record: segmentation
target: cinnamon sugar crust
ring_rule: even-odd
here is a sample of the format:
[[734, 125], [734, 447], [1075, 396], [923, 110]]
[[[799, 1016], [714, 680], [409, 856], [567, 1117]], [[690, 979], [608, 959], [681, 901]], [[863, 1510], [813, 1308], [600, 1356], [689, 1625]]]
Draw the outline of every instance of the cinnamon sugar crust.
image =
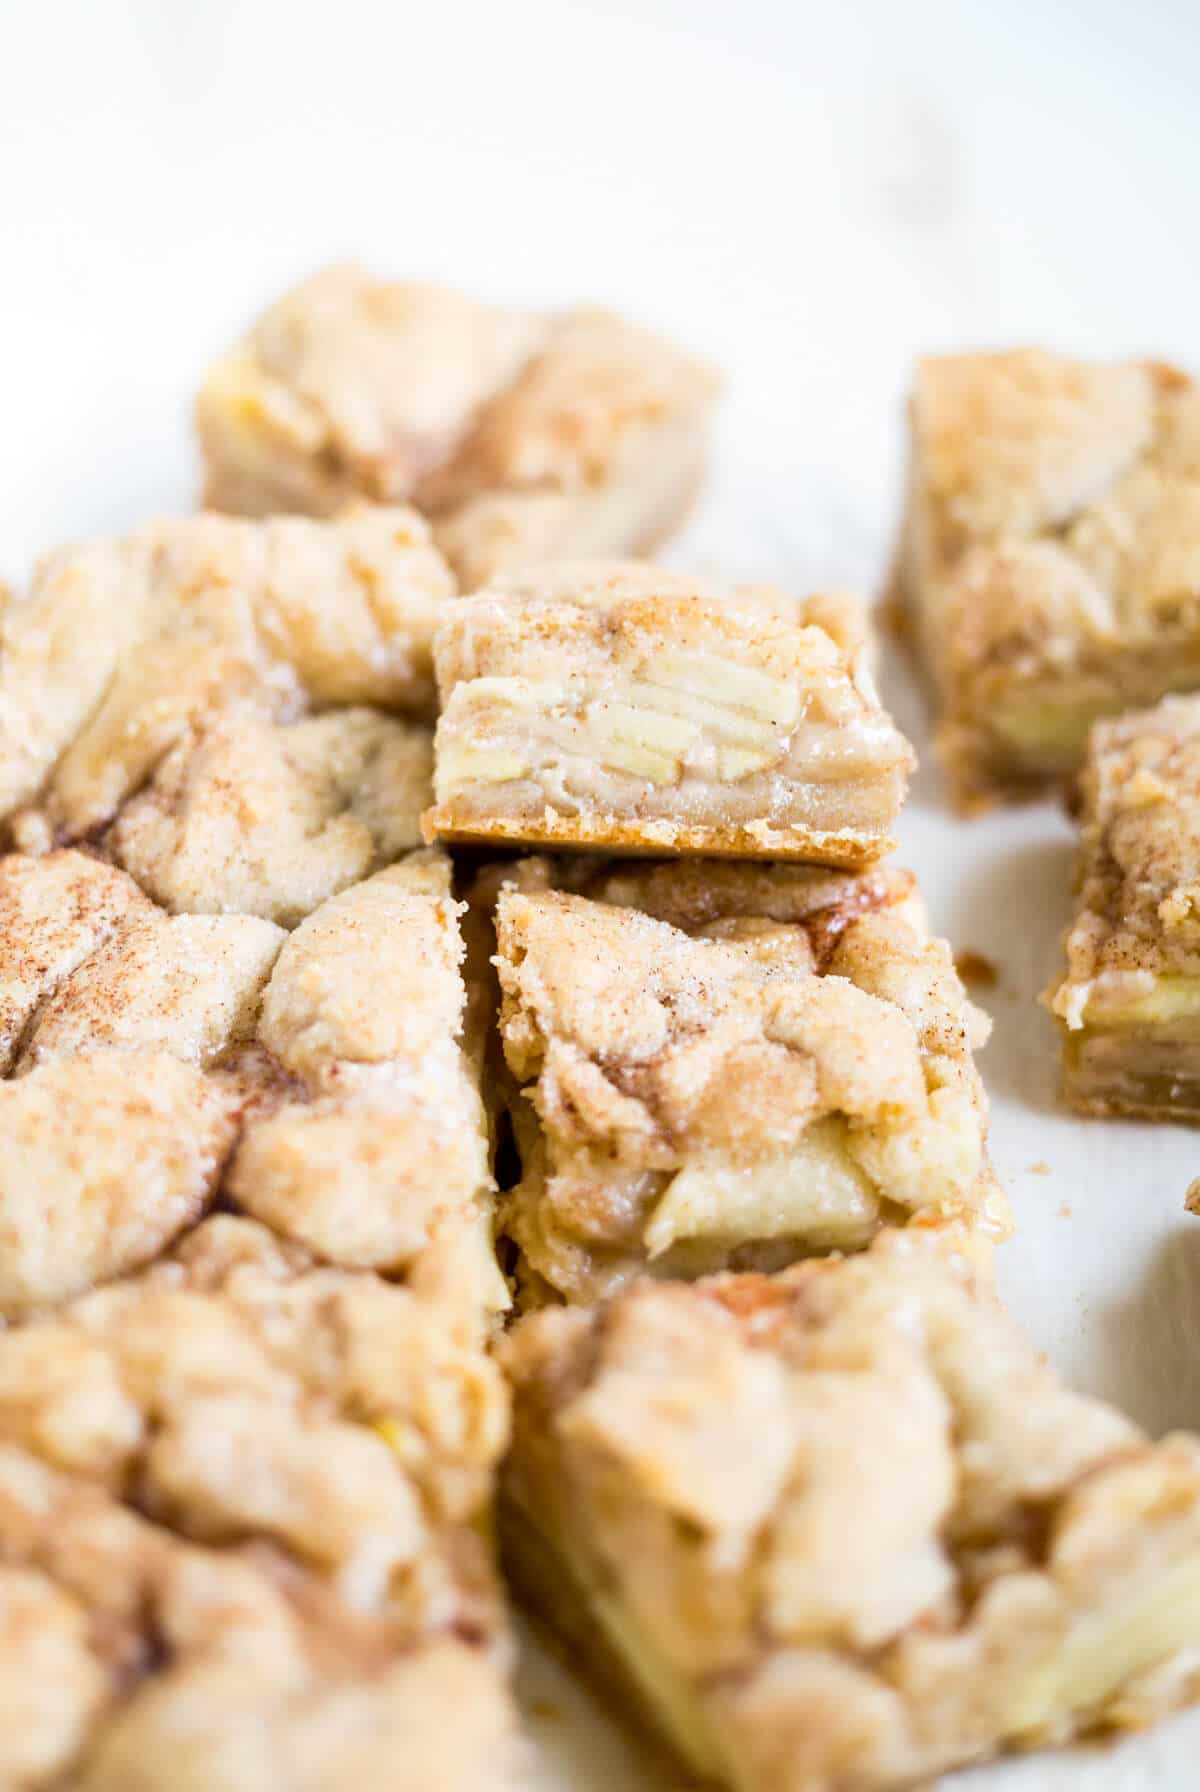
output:
[[[229, 729], [292, 724], [318, 712], [358, 708], [426, 719], [433, 705], [432, 639], [439, 609], [454, 590], [453, 578], [415, 511], [365, 508], [332, 524], [285, 518], [254, 524], [210, 515], [151, 524], [127, 538], [61, 550], [41, 564], [27, 595], [7, 602], [0, 618], [0, 821], [22, 847], [95, 839], [148, 784], [170, 805], [189, 779], [180, 761], [214, 727], [224, 728], [224, 772], [229, 772]], [[292, 736], [293, 763], [275, 772], [280, 785], [327, 778], [315, 806], [323, 814], [338, 810], [347, 793], [332, 764], [339, 757], [363, 774], [379, 755], [404, 760], [403, 729], [372, 728], [362, 715], [308, 731], [307, 748]], [[243, 771], [243, 818], [252, 811], [254, 769]], [[257, 753], [266, 737], [250, 728], [246, 752]], [[273, 742], [277, 758], [288, 759], [288, 740], [281, 735]], [[223, 775], [209, 756], [208, 782]]]
[[939, 745], [957, 795], [964, 805], [1040, 788], [1077, 770], [1092, 721], [1200, 683], [1200, 387], [1162, 363], [1089, 364], [1034, 350], [935, 358], [920, 364], [913, 400], [910, 494], [902, 561], [904, 583], [940, 708]]
[[0, 859], [0, 1169], [0, 1310], [14, 1315], [79, 1293], [152, 1260], [223, 1195], [330, 1262], [403, 1274], [416, 1283], [453, 1290], [478, 1330], [507, 1297], [491, 1251], [489, 1148], [478, 1087], [478, 1066], [464, 1036], [463, 947], [447, 862], [437, 853], [420, 852], [329, 900], [289, 937], [274, 923], [250, 915], [167, 915], [125, 874], [76, 850], [60, 849], [38, 859], [14, 854]]

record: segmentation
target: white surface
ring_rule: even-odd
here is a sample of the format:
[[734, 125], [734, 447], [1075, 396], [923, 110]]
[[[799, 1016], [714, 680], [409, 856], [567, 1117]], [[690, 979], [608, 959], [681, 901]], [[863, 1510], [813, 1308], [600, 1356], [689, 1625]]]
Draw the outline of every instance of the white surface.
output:
[[[718, 357], [731, 376], [712, 495], [677, 560], [806, 587], [832, 581], [877, 588], [893, 519], [901, 391], [919, 349], [1036, 339], [1098, 355], [1140, 349], [1200, 365], [1196, 193], [1200, 175], [1200, 16], [1191, 0], [1146, 4], [799, 4], [713, 0], [437, 0], [430, 6], [159, 0], [25, 4], [0, 4], [4, 202], [0, 247], [0, 376], [6, 448], [0, 491], [0, 570], [17, 577], [47, 544], [189, 503], [196, 487], [186, 408], [203, 363], [265, 298], [321, 260], [353, 253], [382, 271], [430, 275], [534, 303], [607, 298]], [[1200, 1423], [1200, 1228], [1182, 1214], [1183, 1190], [1200, 1167], [1200, 1137], [1181, 1130], [1071, 1122], [1055, 1109], [1055, 1040], [1033, 997], [1050, 973], [1068, 898], [1070, 829], [1048, 806], [963, 825], [948, 818], [935, 772], [923, 769], [903, 823], [903, 854], [920, 871], [938, 926], [997, 963], [996, 1034], [983, 1063], [995, 1105], [994, 1148], [1022, 1229], [1000, 1261], [1002, 1291], [1058, 1365], [1079, 1384], [1120, 1401], [1150, 1427]], [[1185, 1792], [1197, 1783], [1200, 1717], [1105, 1755], [1021, 1764], [960, 1782], [1013, 1792]], [[542, 1662], [526, 1678], [562, 1715], [533, 1717], [543, 1753], [538, 1792], [649, 1787], [626, 1743]], [[902, 667], [888, 667], [887, 694], [921, 746], [925, 729]]]

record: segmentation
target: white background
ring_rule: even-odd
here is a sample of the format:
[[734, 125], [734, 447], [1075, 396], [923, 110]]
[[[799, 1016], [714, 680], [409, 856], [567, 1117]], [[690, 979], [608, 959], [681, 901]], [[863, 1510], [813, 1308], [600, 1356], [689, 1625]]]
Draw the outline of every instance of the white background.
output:
[[[832, 582], [878, 590], [893, 524], [907, 368], [920, 350], [1035, 340], [1084, 353], [1150, 352], [1200, 368], [1200, 12], [1193, 0], [979, 5], [681, 0], [423, 0], [421, 6], [206, 0], [0, 0], [0, 572], [20, 579], [43, 546], [192, 503], [197, 483], [187, 413], [203, 364], [274, 293], [324, 260], [355, 255], [382, 273], [444, 278], [486, 295], [546, 304], [603, 299], [665, 328], [724, 364], [730, 378], [711, 493], [676, 561], [806, 587]], [[997, 963], [996, 1036], [983, 1062], [995, 1104], [994, 1146], [1022, 1228], [1000, 1263], [1002, 1291], [1064, 1371], [1156, 1427], [1200, 1423], [1200, 1228], [1180, 1208], [1200, 1155], [1195, 1133], [1068, 1121], [1055, 1107], [1055, 1038], [1032, 998], [1051, 972], [1069, 894], [1071, 830], [1049, 805], [969, 825], [951, 821], [927, 765], [903, 821], [904, 853], [922, 874], [938, 926]], [[1113, 1753], [969, 1776], [991, 1788], [1186, 1792], [1200, 1780], [1200, 1720], [1188, 1720]], [[541, 1786], [611, 1789], [655, 1784], [551, 1667], [526, 1669], [540, 1709]], [[888, 698], [922, 747], [925, 724], [903, 665], [888, 666]]]

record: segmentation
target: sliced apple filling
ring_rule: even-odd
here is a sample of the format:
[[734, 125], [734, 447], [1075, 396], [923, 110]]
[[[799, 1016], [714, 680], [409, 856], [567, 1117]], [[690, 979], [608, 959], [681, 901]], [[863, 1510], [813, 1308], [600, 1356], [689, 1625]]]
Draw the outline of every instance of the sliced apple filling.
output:
[[[571, 1300], [591, 1300], [640, 1274], [692, 1277], [726, 1266], [775, 1270], [805, 1254], [863, 1248], [882, 1226], [968, 1215], [979, 1239], [1003, 1235], [1007, 1213], [985, 1156], [986, 1106], [970, 1049], [986, 1037], [986, 1024], [967, 1001], [944, 943], [930, 940], [907, 874], [890, 870], [840, 876], [811, 867], [657, 863], [559, 869], [526, 860], [495, 899], [496, 958], [502, 995], [500, 1025], [521, 1174], [507, 1199], [503, 1224], [521, 1251], [525, 1276]], [[555, 876], [576, 888], [551, 889]]]
[[885, 852], [912, 762], [911, 750], [880, 707], [856, 644], [847, 648], [788, 599], [738, 601], [645, 568], [592, 566], [549, 568], [536, 591], [520, 580], [448, 607], [438, 652], [443, 711], [436, 740], [435, 803], [426, 821], [430, 837], [513, 839], [581, 846], [611, 844], [745, 856], [797, 856], [837, 863], [864, 863]]
[[546, 1310], [522, 1320], [503, 1348], [514, 1395], [514, 1440], [503, 1481], [502, 1530], [511, 1571], [526, 1595], [692, 1772], [739, 1792], [888, 1792], [1003, 1753], [1152, 1721], [1200, 1695], [1200, 1440], [1181, 1434], [1154, 1445], [1111, 1407], [1067, 1392], [954, 1251], [950, 1238], [885, 1231], [859, 1256], [798, 1265], [777, 1276], [727, 1275], [689, 1285], [642, 1282], [596, 1308]]

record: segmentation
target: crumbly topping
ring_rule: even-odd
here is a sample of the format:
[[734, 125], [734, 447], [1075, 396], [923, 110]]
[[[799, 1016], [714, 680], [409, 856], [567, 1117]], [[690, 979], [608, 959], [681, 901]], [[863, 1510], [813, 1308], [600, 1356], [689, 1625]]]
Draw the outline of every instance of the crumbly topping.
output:
[[361, 508], [333, 525], [280, 517], [259, 525], [206, 515], [151, 524], [126, 539], [63, 550], [42, 564], [26, 597], [8, 604], [0, 618], [0, 819], [36, 802], [56, 837], [76, 839], [105, 825], [193, 729], [230, 714], [283, 721], [314, 707], [352, 704], [425, 713], [432, 704], [431, 643], [438, 608], [455, 587], [423, 521], [412, 511]]
[[1080, 1024], [1090, 996], [1097, 988], [1145, 995], [1153, 986], [1153, 979], [1174, 972], [1188, 977], [1200, 970], [1200, 700], [1170, 697], [1153, 709], [1096, 725], [1082, 781], [1082, 839], [1077, 912], [1066, 938], [1067, 975], [1053, 999], [1054, 1010], [1074, 1026]]
[[123, 873], [78, 851], [62, 848], [35, 860], [14, 854], [0, 860], [0, 1045], [9, 1080], [0, 1084], [0, 1229], [9, 1242], [0, 1287], [0, 1310], [15, 1312], [63, 1298], [153, 1259], [223, 1191], [243, 1207], [334, 1263], [404, 1272], [429, 1287], [452, 1291], [477, 1324], [506, 1297], [490, 1248], [488, 1147], [475, 1067], [464, 1051], [463, 946], [445, 858], [420, 852], [321, 905], [290, 937], [271, 921], [247, 915], [167, 915]]
[[[633, 864], [560, 873], [586, 895], [546, 888], [554, 873], [529, 869], [499, 894], [496, 910], [502, 1038], [508, 1069], [526, 1094], [515, 1106], [525, 1174], [509, 1202], [509, 1224], [536, 1272], [571, 1297], [589, 1294], [656, 1258], [666, 1272], [680, 1273], [672, 1226], [690, 1224], [718, 1243], [724, 1260], [763, 1237], [780, 1239], [792, 1255], [852, 1213], [864, 1243], [881, 1219], [881, 1200], [896, 1216], [961, 1207], [997, 1212], [985, 1155], [986, 1103], [970, 1052], [986, 1038], [987, 1020], [966, 1000], [946, 943], [930, 939], [910, 876], [886, 867], [853, 878], [812, 868]], [[825, 1186], [829, 1203], [791, 1222], [785, 1187], [791, 1162], [809, 1202]]]
[[432, 733], [426, 726], [351, 707], [285, 724], [242, 715], [226, 716], [185, 736], [162, 761], [148, 787], [120, 811], [106, 847], [157, 901], [175, 912], [255, 914], [291, 927], [328, 898], [420, 844], [419, 817], [432, 795]]
[[443, 512], [486, 491], [585, 490], [605, 482], [631, 434], [667, 423], [700, 425], [715, 395], [717, 383], [712, 373], [661, 340], [604, 311], [583, 308], [552, 321], [539, 351], [516, 380], [497, 394], [482, 411], [457, 454], [427, 477], [415, 495], [420, 507]]
[[[989, 775], [988, 757], [1019, 749], [986, 734], [990, 710], [1011, 700], [1056, 702], [1094, 716], [1145, 703], [1179, 684], [1179, 652], [1195, 653], [1200, 635], [1200, 387], [1160, 364], [1091, 365], [1032, 350], [1003, 354], [954, 356], [922, 363], [914, 397], [911, 499], [905, 552], [906, 572], [944, 709], [943, 746], [964, 785]], [[1037, 750], [1069, 770], [1070, 740], [1051, 736]]]
[[[285, 1100], [246, 1136], [230, 1171], [229, 1191], [246, 1210], [338, 1263], [395, 1268], [429, 1257], [423, 1271], [453, 1276], [480, 1307], [506, 1305], [503, 1285], [491, 1254], [489, 1217], [483, 1198], [491, 1186], [486, 1131], [476, 1072], [464, 1049], [463, 943], [446, 860], [437, 853], [419, 854], [334, 898], [301, 924], [282, 950], [263, 1002], [259, 1039], [278, 1065], [304, 1086], [301, 1098]], [[402, 992], [394, 1002], [380, 1002], [380, 990]]]
[[[644, 1282], [600, 1308], [549, 1311], [523, 1320], [504, 1348], [515, 1397], [515, 1447], [507, 1477], [510, 1499], [561, 1553], [583, 1599], [594, 1589], [640, 1643], [640, 1664], [661, 1663], [662, 1682], [685, 1686], [731, 1782], [778, 1792], [904, 1786], [1012, 1743], [1056, 1739], [1097, 1723], [1153, 1708], [1148, 1669], [1161, 1707], [1194, 1690], [1200, 1611], [1171, 1604], [1170, 1587], [1200, 1584], [1200, 1445], [1184, 1436], [1151, 1447], [1132, 1424], [1103, 1404], [1065, 1392], [945, 1239], [890, 1231], [859, 1257], [799, 1265], [776, 1277], [728, 1276], [690, 1286]], [[1158, 1631], [1148, 1614], [1161, 1608], [1176, 1621]], [[1147, 1628], [1132, 1640], [1135, 1609]]]
[[0, 1738], [0, 1780], [15, 1787], [76, 1786], [89, 1792], [165, 1792], [182, 1784], [253, 1792], [333, 1792], [353, 1770], [362, 1785], [440, 1792], [492, 1792], [518, 1784], [514, 1726], [497, 1661], [480, 1644], [497, 1638], [499, 1619], [481, 1526], [493, 1467], [506, 1442], [506, 1403], [498, 1371], [435, 1302], [371, 1276], [321, 1268], [255, 1223], [226, 1216], [205, 1221], [170, 1258], [0, 1336], [0, 1705], [22, 1715]]

